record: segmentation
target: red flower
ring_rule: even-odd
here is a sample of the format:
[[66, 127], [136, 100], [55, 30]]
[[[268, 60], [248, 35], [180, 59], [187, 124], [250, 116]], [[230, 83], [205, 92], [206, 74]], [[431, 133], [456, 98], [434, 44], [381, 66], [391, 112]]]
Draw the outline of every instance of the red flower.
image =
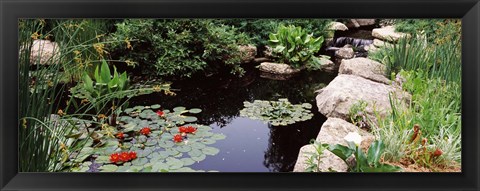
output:
[[179, 134], [178, 134], [173, 137], [173, 141], [177, 143], [180, 142], [184, 141], [183, 140], [183, 137]]
[[437, 157], [443, 154], [443, 152], [439, 149], [438, 148], [434, 151], [433, 156], [436, 157]]
[[133, 151], [132, 150], [129, 154], [130, 160], [136, 159], [137, 157], [137, 153]]
[[151, 129], [149, 127], [145, 127], [141, 129], [140, 132], [142, 135], [146, 135], [146, 136], [150, 134], [151, 133]]
[[122, 132], [118, 132], [116, 135], [117, 138], [120, 139], [124, 139], [124, 133]]
[[112, 163], [116, 163], [120, 161], [120, 155], [118, 153], [114, 153], [110, 155], [110, 160]]
[[120, 160], [123, 162], [127, 162], [131, 160], [130, 156], [128, 152], [124, 152], [120, 153]]
[[187, 129], [187, 133], [195, 133], [197, 129], [198, 128], [196, 128], [192, 126], [188, 126]]
[[187, 128], [183, 126], [182, 126], [180, 127], [179, 128], [179, 132], [182, 133], [187, 133]]
[[163, 117], [164, 116], [164, 112], [160, 110], [159, 109], [156, 113], [159, 117]]

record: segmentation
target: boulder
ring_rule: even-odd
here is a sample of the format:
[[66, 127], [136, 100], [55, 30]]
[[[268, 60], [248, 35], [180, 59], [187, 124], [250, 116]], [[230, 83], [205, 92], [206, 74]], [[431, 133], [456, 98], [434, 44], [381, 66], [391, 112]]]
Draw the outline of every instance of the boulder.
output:
[[374, 25], [376, 23], [375, 19], [351, 19], [347, 22], [346, 26], [349, 28], [357, 28], [363, 26], [367, 26]]
[[335, 52], [335, 56], [338, 58], [345, 59], [349, 59], [354, 57], [355, 53], [352, 47], [348, 45], [345, 45], [345, 46], [341, 48]]
[[255, 46], [251, 45], [241, 45], [238, 47], [241, 55], [241, 62], [244, 63], [248, 63], [252, 61], [254, 59], [257, 54], [257, 48]]
[[332, 22], [331, 24], [330, 22], [330, 26], [329, 29], [331, 30], [340, 31], [344, 31], [348, 30], [348, 27], [344, 24], [340, 22]]
[[338, 67], [336, 66], [334, 62], [329, 59], [328, 59], [324, 57], [319, 57], [321, 67], [320, 69], [324, 71], [331, 72], [336, 71]]
[[338, 118], [329, 118], [323, 124], [319, 133], [316, 139], [317, 142], [331, 144], [341, 144], [347, 146], [347, 142], [343, 138], [350, 132], [355, 132], [359, 133], [362, 137], [362, 141], [360, 146], [363, 150], [367, 150], [371, 142], [375, 141], [375, 137], [370, 133], [366, 131], [361, 129], [354, 125], [342, 119]]
[[[347, 144], [344, 138], [349, 132], [358, 132], [362, 137], [362, 141], [360, 146], [363, 150], [367, 150], [368, 147], [375, 138], [374, 136], [367, 132], [344, 120], [337, 118], [328, 118], [326, 122], [322, 126], [320, 131], [316, 139], [317, 142], [321, 144], [341, 144], [346, 146]], [[346, 172], [348, 168], [347, 164], [341, 159], [326, 149], [322, 154], [319, 166], [320, 171], [329, 173], [330, 169], [339, 172]], [[308, 168], [307, 160], [311, 157], [311, 153], [316, 152], [314, 145], [310, 144], [311, 145], [306, 145], [301, 148], [294, 168], [294, 172], [304, 172], [306, 168]], [[315, 160], [313, 161], [316, 163], [319, 161]]]
[[342, 60], [339, 69], [339, 74], [349, 74], [358, 76], [377, 82], [387, 84], [391, 84], [391, 81], [384, 75], [386, 70], [386, 66], [380, 63], [373, 60], [367, 59], [369, 58], [357, 57], [359, 58], [347, 59]]
[[42, 65], [47, 65], [54, 64], [58, 62], [60, 57], [60, 51], [58, 43], [49, 41], [50, 40], [34, 40], [31, 47], [30, 52], [30, 64], [33, 65], [39, 64]]
[[364, 46], [364, 49], [369, 53], [373, 53], [377, 51], [379, 49], [377, 47], [372, 44], [371, 44], [367, 46]]
[[381, 40], [377, 39], [374, 39], [373, 41], [373, 45], [376, 47], [383, 47], [385, 44], [385, 42]]
[[316, 100], [319, 112], [328, 117], [334, 117], [349, 120], [349, 111], [352, 106], [359, 103], [359, 101], [364, 101], [368, 104], [365, 110], [365, 114], [374, 121], [376, 120], [375, 110], [381, 117], [385, 117], [391, 110], [389, 96], [392, 92], [392, 99], [399, 99], [398, 103], [408, 103], [410, 100], [410, 95], [402, 90], [386, 84], [376, 82], [354, 75], [339, 74], [335, 79], [331, 81], [329, 85], [317, 91], [318, 95], [316, 96]]
[[387, 27], [377, 28], [372, 30], [372, 36], [379, 39], [391, 42], [395, 42], [399, 40], [401, 38], [410, 36], [408, 34], [399, 32], [395, 32], [395, 27], [393, 26], [385, 26]]
[[300, 72], [302, 68], [296, 69], [295, 69], [289, 65], [281, 63], [264, 62], [259, 65], [259, 70], [263, 72], [266, 72], [274, 74], [287, 75], [291, 75]]

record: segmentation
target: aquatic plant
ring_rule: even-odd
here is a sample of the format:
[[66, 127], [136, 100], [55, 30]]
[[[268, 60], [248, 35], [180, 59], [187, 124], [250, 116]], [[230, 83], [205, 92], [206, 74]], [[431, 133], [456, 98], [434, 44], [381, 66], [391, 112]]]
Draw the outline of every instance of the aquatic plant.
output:
[[310, 110], [312, 107], [312, 105], [308, 103], [294, 105], [289, 102], [288, 99], [278, 99], [278, 101], [271, 101], [255, 100], [253, 103], [249, 102], [244, 102], [244, 106], [245, 108], [240, 111], [240, 116], [247, 117], [253, 119], [258, 119], [263, 121], [268, 122], [275, 126], [285, 126], [289, 124], [293, 124], [300, 121], [305, 121], [311, 119], [313, 115]]
[[[184, 115], [188, 113], [193, 114], [200, 113], [202, 109], [187, 109], [184, 107], [177, 107], [172, 110], [160, 110], [160, 104], [149, 106], [137, 106], [125, 109], [122, 114], [118, 119], [119, 125], [116, 127], [110, 127], [107, 125], [96, 133], [100, 135], [96, 140], [92, 138], [88, 141], [91, 142], [79, 152], [76, 161], [78, 164], [74, 171], [88, 171], [92, 165], [98, 165], [98, 171], [105, 172], [190, 172], [197, 171], [187, 167], [197, 162], [205, 160], [207, 155], [215, 155], [219, 153], [219, 149], [209, 146], [219, 140], [225, 139], [225, 135], [211, 132], [211, 127], [194, 123], [197, 119], [196, 117]], [[109, 135], [116, 131], [123, 133], [123, 139]]]
[[294, 25], [286, 26], [281, 25], [278, 29], [277, 33], [270, 34], [269, 39], [269, 43], [272, 47], [274, 56], [278, 58], [280, 61], [290, 65], [295, 68], [299, 68], [309, 63], [317, 63], [321, 61], [313, 55], [320, 50], [323, 42], [323, 36], [317, 37], [313, 37], [313, 34], [308, 34], [305, 30], [300, 27], [292, 26]]

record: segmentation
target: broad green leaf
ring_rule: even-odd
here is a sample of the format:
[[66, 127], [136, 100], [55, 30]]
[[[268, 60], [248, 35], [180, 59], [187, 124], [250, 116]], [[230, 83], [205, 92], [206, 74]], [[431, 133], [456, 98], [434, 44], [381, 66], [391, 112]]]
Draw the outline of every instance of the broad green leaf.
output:
[[385, 146], [381, 140], [377, 140], [373, 142], [372, 142], [369, 148], [367, 157], [369, 165], [372, 166], [376, 166], [378, 165]]
[[324, 148], [325, 147], [331, 152], [343, 160], [346, 161], [346, 159], [352, 155], [355, 151], [345, 146], [338, 144], [332, 145], [334, 144], [323, 144]]

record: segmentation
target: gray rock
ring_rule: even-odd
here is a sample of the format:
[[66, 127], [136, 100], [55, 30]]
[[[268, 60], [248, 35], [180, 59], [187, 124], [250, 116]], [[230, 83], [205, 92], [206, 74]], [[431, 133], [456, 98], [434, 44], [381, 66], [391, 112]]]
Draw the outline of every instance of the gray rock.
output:
[[239, 51], [241, 55], [241, 62], [244, 63], [248, 63], [252, 61], [255, 57], [257, 54], [257, 48], [255, 46], [251, 45], [240, 45], [239, 47]]
[[330, 22], [330, 26], [329, 29], [331, 30], [340, 31], [344, 31], [348, 30], [348, 27], [344, 24], [340, 22], [332, 22], [331, 24]]
[[359, 58], [347, 59], [342, 60], [339, 69], [339, 74], [349, 74], [359, 76], [373, 81], [382, 83], [387, 84], [391, 84], [390, 80], [384, 76], [386, 70], [386, 66], [380, 63], [373, 60], [367, 59], [369, 58], [357, 57]]
[[289, 65], [281, 63], [264, 62], [259, 65], [259, 70], [263, 72], [266, 72], [274, 74], [289, 75], [294, 74], [300, 72], [302, 68], [298, 69], [295, 69], [293, 68]]
[[30, 64], [33, 65], [39, 64], [42, 65], [48, 65], [58, 63], [61, 53], [60, 54], [60, 49], [58, 43], [49, 41], [50, 40], [34, 40], [30, 50]]
[[363, 26], [367, 26], [374, 25], [376, 21], [374, 20], [376, 19], [351, 19], [347, 22], [346, 26], [349, 28], [357, 28]]
[[[341, 144], [346, 146], [347, 142], [343, 138], [350, 132], [358, 132], [362, 137], [362, 141], [360, 147], [365, 150], [366, 150], [375, 137], [369, 133], [365, 131], [360, 129], [352, 124], [344, 120], [337, 118], [328, 118], [326, 122], [322, 126], [320, 131], [316, 139], [316, 141], [322, 144]], [[341, 159], [329, 151], [325, 150], [322, 155], [320, 159], [320, 163], [316, 160], [313, 161], [319, 164], [319, 169], [323, 172], [327, 172], [331, 169], [338, 172], [346, 172], [348, 168], [347, 164]], [[312, 156], [310, 153], [316, 152], [314, 145], [306, 145], [301, 148], [294, 168], [294, 172], [304, 172], [306, 168], [308, 168], [307, 160]]]
[[338, 58], [344, 59], [348, 59], [353, 58], [355, 54], [353, 48], [350, 47], [352, 46], [343, 46], [345, 47], [341, 48], [335, 52], [335, 56]]
[[376, 46], [373, 45], [375, 44], [369, 44], [371, 45], [364, 46], [364, 49], [369, 53], [373, 53], [379, 50]]
[[385, 42], [381, 40], [377, 39], [374, 39], [373, 41], [373, 45], [376, 47], [383, 47], [385, 44]]
[[408, 34], [399, 32], [395, 32], [395, 27], [393, 26], [385, 26], [387, 27], [373, 29], [372, 32], [372, 36], [379, 39], [391, 42], [395, 42], [399, 40], [401, 38], [410, 36]]
[[320, 59], [321, 66], [321, 70], [325, 71], [330, 72], [336, 71], [338, 68], [334, 62], [329, 59], [322, 57], [318, 58]]
[[385, 117], [391, 110], [389, 98], [389, 94], [392, 93], [392, 99], [398, 99], [400, 103], [408, 103], [411, 96], [407, 93], [397, 88], [381, 83], [376, 82], [354, 75], [340, 74], [324, 88], [317, 91], [318, 95], [316, 96], [316, 100], [319, 112], [328, 117], [334, 117], [349, 120], [349, 111], [352, 106], [360, 101], [364, 101], [368, 104], [365, 110], [365, 114], [371, 119], [375, 121], [376, 117], [374, 110], [374, 107], [381, 117]]

